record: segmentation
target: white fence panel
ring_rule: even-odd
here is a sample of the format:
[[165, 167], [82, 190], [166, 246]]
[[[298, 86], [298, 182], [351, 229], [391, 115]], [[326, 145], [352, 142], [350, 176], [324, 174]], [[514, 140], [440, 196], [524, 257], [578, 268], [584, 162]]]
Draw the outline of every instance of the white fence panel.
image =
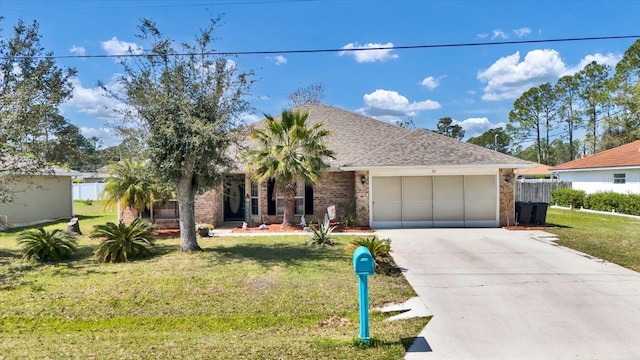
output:
[[74, 183], [73, 186], [73, 200], [99, 200], [99, 195], [104, 188], [106, 184], [104, 183], [82, 183], [78, 184]]

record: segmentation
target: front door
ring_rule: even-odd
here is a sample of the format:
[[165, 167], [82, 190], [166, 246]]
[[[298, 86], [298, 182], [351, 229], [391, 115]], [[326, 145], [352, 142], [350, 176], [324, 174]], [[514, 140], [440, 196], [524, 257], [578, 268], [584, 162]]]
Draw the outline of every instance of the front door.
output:
[[233, 175], [225, 178], [224, 195], [224, 221], [244, 221], [244, 209], [245, 179], [245, 175]]

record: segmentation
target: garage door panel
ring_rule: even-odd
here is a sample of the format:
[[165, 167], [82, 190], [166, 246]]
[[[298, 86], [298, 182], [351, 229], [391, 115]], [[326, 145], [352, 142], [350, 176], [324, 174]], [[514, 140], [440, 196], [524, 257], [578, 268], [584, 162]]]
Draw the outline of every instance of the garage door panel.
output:
[[402, 177], [373, 177], [373, 221], [378, 222], [401, 221], [402, 199]]
[[490, 200], [492, 201], [496, 199], [496, 177], [493, 175], [484, 175], [480, 176], [465, 176], [464, 190], [466, 199], [481, 200]]
[[464, 198], [463, 188], [464, 184], [464, 176], [439, 176], [433, 178], [433, 193], [434, 201], [441, 200], [458, 200], [462, 201]]
[[465, 205], [465, 212], [466, 216], [465, 220], [470, 221], [491, 220], [495, 220], [496, 214], [496, 206], [495, 202], [491, 201], [468, 201]]
[[402, 221], [432, 221], [432, 211], [433, 203], [430, 201], [407, 201], [402, 203]]

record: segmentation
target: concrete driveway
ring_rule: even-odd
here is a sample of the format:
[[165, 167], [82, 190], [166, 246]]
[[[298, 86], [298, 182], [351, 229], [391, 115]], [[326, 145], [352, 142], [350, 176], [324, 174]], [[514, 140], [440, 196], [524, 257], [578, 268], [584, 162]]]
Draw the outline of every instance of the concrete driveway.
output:
[[553, 243], [553, 235], [539, 231], [509, 231], [501, 229], [404, 229], [376, 231], [379, 236], [391, 238], [393, 255], [400, 267], [406, 269], [405, 276], [434, 316], [407, 354], [407, 359], [640, 359], [640, 274], [613, 264], [597, 260]]

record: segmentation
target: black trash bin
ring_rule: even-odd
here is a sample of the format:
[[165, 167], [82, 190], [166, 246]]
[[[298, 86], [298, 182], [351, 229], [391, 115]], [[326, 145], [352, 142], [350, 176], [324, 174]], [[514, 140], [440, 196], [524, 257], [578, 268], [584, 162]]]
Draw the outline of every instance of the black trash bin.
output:
[[532, 203], [528, 202], [517, 202], [516, 205], [517, 221], [519, 225], [529, 225], [531, 222], [533, 211], [533, 207]]
[[533, 203], [533, 204], [531, 220], [531, 223], [539, 225], [544, 225], [546, 222], [546, 216], [548, 207], [548, 203], [540, 202]]

